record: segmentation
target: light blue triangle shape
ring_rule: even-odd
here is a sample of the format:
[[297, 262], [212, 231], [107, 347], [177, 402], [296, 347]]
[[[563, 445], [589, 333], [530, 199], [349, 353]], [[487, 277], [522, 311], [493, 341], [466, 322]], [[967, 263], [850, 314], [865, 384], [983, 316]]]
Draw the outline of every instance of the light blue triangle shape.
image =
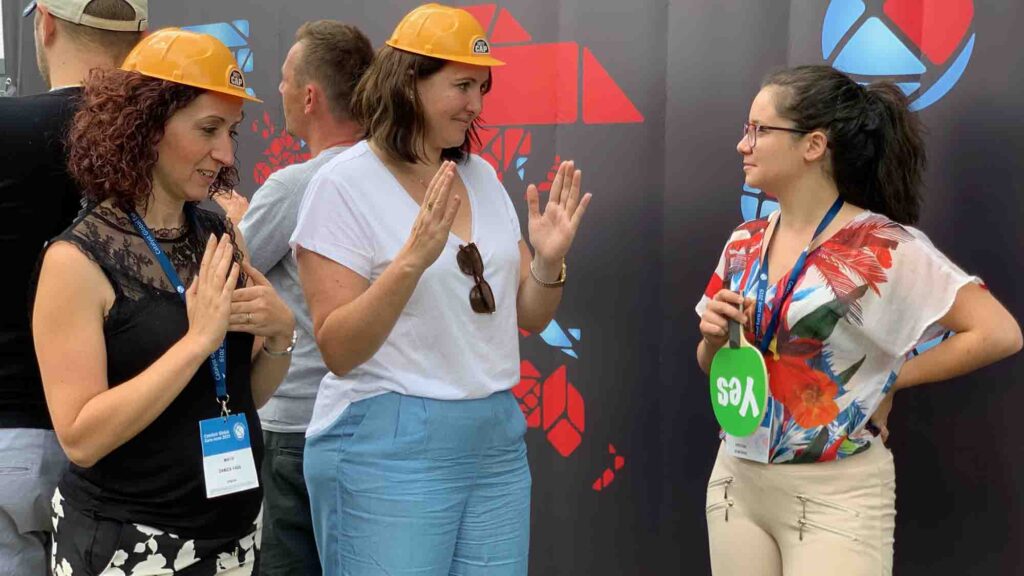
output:
[[250, 35], [250, 24], [248, 20], [236, 20], [232, 22], [232, 23], [241, 33], [247, 37]]
[[574, 358], [578, 358], [578, 356], [576, 352], [571, 349], [563, 349], [562, 351], [566, 354]]
[[822, 35], [822, 54], [824, 59], [828, 59], [846, 32], [867, 9], [861, 0], [834, 0], [828, 7], [823, 24]]
[[872, 17], [866, 21], [845, 46], [833, 64], [836, 69], [848, 73], [877, 76], [919, 74], [924, 73], [926, 69], [920, 61], [892, 32], [878, 17]]
[[540, 334], [540, 336], [548, 345], [561, 348], [571, 348], [572, 344], [557, 322], [557, 321], [552, 320], [549, 324]]
[[919, 89], [921, 85], [920, 83], [895, 83], [904, 93], [907, 96], [911, 95]]
[[572, 329], [568, 329], [568, 333], [579, 342], [581, 339], [581, 330], [578, 328], [570, 328]]

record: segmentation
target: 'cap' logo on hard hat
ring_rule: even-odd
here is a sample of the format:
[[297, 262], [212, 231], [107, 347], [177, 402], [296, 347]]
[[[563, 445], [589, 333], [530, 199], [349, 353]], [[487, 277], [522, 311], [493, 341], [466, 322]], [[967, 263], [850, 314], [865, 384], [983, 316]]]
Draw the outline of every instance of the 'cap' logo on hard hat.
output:
[[473, 54], [483, 54], [485, 55], [490, 54], [489, 44], [485, 38], [479, 38], [474, 41], [473, 48]]
[[239, 88], [244, 88], [244, 79], [242, 73], [238, 69], [234, 69], [230, 71], [229, 79], [229, 83], [233, 86]]

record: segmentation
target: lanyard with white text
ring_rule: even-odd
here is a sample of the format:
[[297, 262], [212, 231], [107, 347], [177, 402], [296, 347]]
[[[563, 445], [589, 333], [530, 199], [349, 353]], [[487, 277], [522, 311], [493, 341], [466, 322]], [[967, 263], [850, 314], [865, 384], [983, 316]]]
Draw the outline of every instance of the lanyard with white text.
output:
[[[775, 307], [763, 337], [758, 341], [758, 347], [763, 355], [767, 353], [778, 326], [782, 309], [785, 302], [791, 295], [799, 278], [803, 271], [810, 248], [814, 241], [828, 226], [833, 220], [845, 202], [839, 196], [829, 209], [816, 229], [810, 243], [804, 249], [799, 256], [791, 271], [783, 293]], [[768, 244], [765, 249], [758, 269], [757, 280], [756, 305], [754, 319], [754, 332], [755, 338], [760, 334], [768, 285], [768, 269], [769, 251], [782, 217], [780, 212]]]
[[[142, 219], [133, 211], [128, 214], [134, 226], [158, 261], [170, 283], [174, 286], [177, 293], [186, 302], [185, 287], [170, 261], [159, 245]], [[209, 363], [215, 384], [215, 392], [222, 409], [222, 415], [227, 416], [231, 411], [226, 407], [229, 400], [226, 383], [226, 348], [223, 340], [218, 348], [209, 358]]]

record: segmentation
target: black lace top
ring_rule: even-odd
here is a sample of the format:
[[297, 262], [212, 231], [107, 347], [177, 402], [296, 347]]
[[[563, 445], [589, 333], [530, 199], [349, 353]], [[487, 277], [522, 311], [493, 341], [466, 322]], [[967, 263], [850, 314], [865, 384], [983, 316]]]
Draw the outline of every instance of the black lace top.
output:
[[[210, 499], [206, 499], [198, 422], [220, 415], [210, 366], [203, 363], [181, 393], [151, 425], [88, 469], [72, 464], [58, 486], [71, 505], [88, 513], [163, 529], [182, 537], [202, 538], [241, 535], [250, 529], [261, 505], [261, 488]], [[85, 212], [63, 233], [53, 240], [73, 243], [100, 267], [114, 288], [115, 300], [104, 322], [108, 382], [111, 387], [127, 381], [151, 365], [188, 331], [186, 306], [125, 213], [101, 203]], [[152, 231], [187, 287], [196, 273], [210, 232], [220, 235], [227, 231], [223, 219], [212, 212], [189, 206], [195, 215], [196, 229], [189, 223], [181, 229]], [[232, 332], [227, 335], [227, 384], [232, 412], [246, 414], [257, 470], [262, 463], [262, 434], [250, 387], [252, 335]]]

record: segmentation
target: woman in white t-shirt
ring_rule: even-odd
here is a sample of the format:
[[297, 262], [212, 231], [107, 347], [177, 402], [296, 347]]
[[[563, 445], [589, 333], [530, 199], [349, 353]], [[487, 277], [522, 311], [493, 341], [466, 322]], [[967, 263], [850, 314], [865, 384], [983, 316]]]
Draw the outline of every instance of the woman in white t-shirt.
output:
[[470, 152], [470, 144], [491, 79], [490, 67], [504, 64], [492, 57], [481, 25], [465, 10], [430, 4], [410, 11], [378, 54], [353, 95], [352, 113], [365, 127], [368, 138], [324, 165], [309, 185], [292, 241], [321, 353], [331, 371], [322, 382], [307, 435], [305, 470], [320, 557], [325, 574], [527, 574], [531, 480], [524, 443], [525, 421], [509, 390], [519, 381], [518, 327], [535, 332], [548, 325], [559, 303], [565, 278], [564, 259], [591, 197], [580, 195], [581, 172], [568, 161], [559, 167], [543, 212], [536, 187], [527, 188], [531, 253], [522, 237], [514, 207], [491, 166]]

